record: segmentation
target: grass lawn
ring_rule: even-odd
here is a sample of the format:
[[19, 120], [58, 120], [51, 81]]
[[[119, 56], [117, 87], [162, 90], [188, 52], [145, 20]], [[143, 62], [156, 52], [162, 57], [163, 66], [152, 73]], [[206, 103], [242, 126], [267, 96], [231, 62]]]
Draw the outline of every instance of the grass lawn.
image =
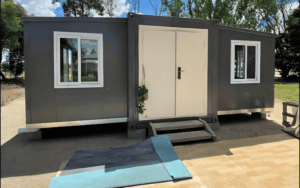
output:
[[275, 84], [275, 98], [281, 99], [285, 101], [289, 101], [297, 103], [299, 103], [299, 84], [292, 85], [290, 84]]

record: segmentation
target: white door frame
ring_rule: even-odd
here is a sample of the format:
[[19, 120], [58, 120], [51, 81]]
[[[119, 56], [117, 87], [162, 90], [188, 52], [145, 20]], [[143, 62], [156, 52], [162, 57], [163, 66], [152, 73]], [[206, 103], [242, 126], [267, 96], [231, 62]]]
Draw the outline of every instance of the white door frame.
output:
[[[142, 86], [143, 84], [143, 65], [142, 67], [143, 61], [143, 44], [142, 46], [143, 41], [144, 31], [175, 31], [175, 32], [179, 31], [190, 32], [194, 32], [199, 33], [206, 34], [207, 38], [207, 42], [208, 40], [208, 29], [202, 29], [188, 28], [174, 27], [154, 26], [143, 25], [139, 25], [139, 36], [138, 40], [139, 46], [138, 50], [139, 58], [139, 86]], [[186, 117], [196, 117], [195, 115], [187, 116], [181, 116], [167, 117], [149, 118], [145, 117], [141, 114], [139, 114], [139, 121], [143, 121], [159, 119], [179, 118]], [[206, 45], [208, 46], [208, 41]], [[147, 108], [147, 106], [144, 107]], [[177, 71], [176, 74], [177, 76]]]

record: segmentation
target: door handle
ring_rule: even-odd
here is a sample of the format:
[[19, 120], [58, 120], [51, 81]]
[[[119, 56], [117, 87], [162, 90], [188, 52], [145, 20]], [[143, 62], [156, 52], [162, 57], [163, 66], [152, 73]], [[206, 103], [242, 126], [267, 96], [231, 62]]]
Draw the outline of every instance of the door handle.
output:
[[181, 71], [181, 67], [178, 67], [178, 79], [181, 79], [181, 72], [185, 72], [183, 71]]

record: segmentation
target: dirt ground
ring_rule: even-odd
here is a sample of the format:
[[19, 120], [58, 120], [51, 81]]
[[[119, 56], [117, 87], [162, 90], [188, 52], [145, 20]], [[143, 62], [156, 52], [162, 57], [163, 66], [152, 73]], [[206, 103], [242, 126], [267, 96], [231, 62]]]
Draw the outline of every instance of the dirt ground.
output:
[[[7, 99], [7, 104], [1, 107], [1, 187], [5, 188], [16, 187], [48, 187], [52, 178], [56, 176], [61, 164], [69, 160], [76, 150], [98, 149], [103, 149], [130, 146], [145, 139], [139, 139], [133, 140], [127, 139], [127, 135], [126, 130], [122, 129], [123, 124], [110, 124], [111, 132], [102, 126], [91, 126], [73, 127], [52, 129], [52, 131], [48, 133], [49, 137], [44, 139], [35, 139], [36, 133], [26, 133], [18, 134], [18, 128], [25, 128], [25, 94], [24, 87], [8, 85], [3, 87], [1, 85], [1, 99]], [[237, 115], [220, 116], [220, 122], [221, 126], [220, 130], [215, 132], [219, 141], [212, 143], [197, 143], [188, 147], [194, 151], [198, 148], [209, 144], [209, 147], [205, 147], [207, 152], [201, 152], [197, 158], [201, 158], [231, 153], [229, 148], [239, 146], [255, 145], [270, 142], [277, 142], [285, 140], [291, 140], [295, 138], [285, 133], [281, 130], [282, 114], [282, 102], [276, 99], [274, 110], [266, 120], [256, 119], [251, 118], [249, 114]], [[187, 146], [186, 148], [179, 144], [173, 147], [183, 161]], [[287, 109], [292, 114], [292, 108]]]
[[17, 80], [19, 81], [14, 81], [14, 83], [11, 82], [13, 81], [6, 83], [1, 83], [1, 106], [4, 106], [8, 104], [15, 99], [19, 98], [23, 96], [25, 96], [25, 86], [24, 88], [25, 81], [22, 79]]

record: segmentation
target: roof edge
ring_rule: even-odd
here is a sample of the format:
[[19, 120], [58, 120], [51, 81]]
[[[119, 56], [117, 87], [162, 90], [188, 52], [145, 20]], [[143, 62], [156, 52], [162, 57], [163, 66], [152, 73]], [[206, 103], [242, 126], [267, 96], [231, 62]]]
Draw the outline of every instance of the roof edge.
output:
[[224, 30], [229, 30], [243, 32], [252, 34], [261, 35], [262, 35], [270, 37], [274, 37], [275, 38], [279, 36], [277, 34], [271, 33], [260, 31], [252, 30], [243, 28], [233, 27], [232, 26], [222, 25], [221, 24], [217, 26], [219, 26], [219, 29]]
[[21, 17], [20, 19], [25, 22], [82, 22], [80, 21], [89, 22], [127, 22], [127, 18], [115, 18], [91, 17]]
[[190, 18], [181, 17], [171, 16], [163, 16], [147, 15], [142, 14], [130, 13], [133, 14], [138, 18], [142, 18], [146, 20], [159, 20], [166, 19], [164, 20], [170, 19], [172, 21], [185, 22], [204, 23], [209, 24], [213, 24], [215, 20], [211, 19], [206, 19]]

